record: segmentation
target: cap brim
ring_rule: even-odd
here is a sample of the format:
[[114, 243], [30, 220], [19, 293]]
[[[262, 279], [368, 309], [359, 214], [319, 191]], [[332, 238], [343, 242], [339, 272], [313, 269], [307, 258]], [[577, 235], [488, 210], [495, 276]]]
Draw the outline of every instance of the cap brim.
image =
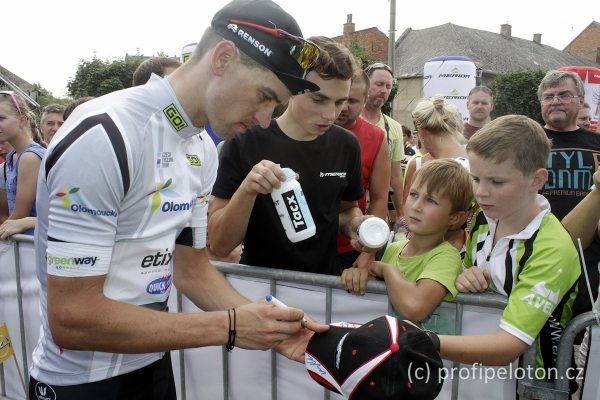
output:
[[315, 92], [320, 90], [319, 86], [312, 82], [280, 71], [273, 71], [278, 78], [283, 82], [293, 95], [301, 94], [307, 92]]

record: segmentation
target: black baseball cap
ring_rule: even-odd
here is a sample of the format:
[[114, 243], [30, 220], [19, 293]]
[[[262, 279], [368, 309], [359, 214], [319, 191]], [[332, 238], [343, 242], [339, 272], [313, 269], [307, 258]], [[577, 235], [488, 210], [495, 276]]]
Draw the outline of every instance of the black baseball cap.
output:
[[310, 91], [312, 92], [320, 90], [319, 86], [305, 79], [307, 73], [317, 60], [319, 55], [319, 49], [315, 44], [302, 38], [302, 33], [294, 18], [273, 2], [269, 0], [233, 0], [216, 13], [212, 20], [211, 26], [215, 31], [226, 39], [235, 43], [237, 47], [247, 55], [273, 72], [287, 87], [294, 95]]
[[443, 363], [435, 345], [427, 333], [410, 323], [385, 315], [361, 325], [346, 323], [333, 323], [327, 332], [315, 333], [309, 342], [305, 356], [305, 365], [310, 376], [321, 385], [352, 400], [368, 400], [434, 399], [439, 393], [443, 385], [442, 374]]

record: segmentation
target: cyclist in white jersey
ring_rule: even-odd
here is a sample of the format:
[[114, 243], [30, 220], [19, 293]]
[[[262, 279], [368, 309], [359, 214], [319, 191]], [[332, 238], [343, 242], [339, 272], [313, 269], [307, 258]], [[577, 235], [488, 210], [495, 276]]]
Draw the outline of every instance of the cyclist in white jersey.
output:
[[[249, 303], [209, 262], [206, 254], [207, 202], [216, 176], [217, 158], [214, 142], [199, 128], [210, 122], [213, 129], [226, 139], [257, 124], [267, 127], [276, 104], [285, 103], [291, 95], [319, 88], [302, 78], [318, 57], [318, 47], [304, 40], [294, 19], [270, 0], [244, 0], [231, 2], [217, 13], [189, 61], [164, 79], [155, 76], [145, 85], [109, 94], [80, 105], [57, 133], [41, 166], [38, 181], [38, 227], [36, 231], [36, 255], [42, 317], [41, 335], [33, 354], [29, 394], [30, 399], [175, 399], [169, 350], [218, 345], [251, 349], [275, 349], [292, 360], [301, 361], [312, 330], [321, 331], [328, 328], [311, 320], [303, 327], [304, 312], [294, 308], [278, 308], [265, 303]], [[172, 284], [206, 313], [164, 313]]]

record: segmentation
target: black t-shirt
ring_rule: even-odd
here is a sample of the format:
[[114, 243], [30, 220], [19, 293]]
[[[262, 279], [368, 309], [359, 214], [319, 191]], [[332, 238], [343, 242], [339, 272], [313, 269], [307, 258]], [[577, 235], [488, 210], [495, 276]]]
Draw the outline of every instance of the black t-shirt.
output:
[[[580, 128], [574, 131], [562, 132], [545, 129], [547, 135], [552, 141], [552, 147], [549, 157], [547, 167], [549, 174], [547, 182], [540, 192], [547, 198], [551, 205], [551, 211], [561, 220], [588, 194], [593, 183], [593, 175], [600, 163], [600, 136]], [[596, 235], [594, 241], [583, 251], [590, 280], [593, 296], [597, 298], [599, 281], [598, 264], [600, 260], [600, 238]], [[592, 304], [589, 298], [584, 274], [582, 273], [579, 286], [579, 292], [573, 308], [573, 316], [591, 310]]]
[[219, 170], [212, 194], [218, 198], [230, 199], [254, 165], [265, 159], [292, 169], [299, 175], [299, 181], [316, 225], [316, 233], [313, 237], [294, 243], [288, 240], [270, 195], [258, 195], [251, 214], [244, 242], [243, 263], [256, 266], [338, 275], [340, 271], [337, 259], [336, 243], [339, 223], [339, 208], [341, 200], [352, 201], [358, 200], [362, 195], [360, 146], [355, 136], [349, 131], [334, 125], [323, 135], [312, 141], [296, 141], [283, 133], [274, 119], [268, 129], [256, 127], [226, 142], [221, 150]]

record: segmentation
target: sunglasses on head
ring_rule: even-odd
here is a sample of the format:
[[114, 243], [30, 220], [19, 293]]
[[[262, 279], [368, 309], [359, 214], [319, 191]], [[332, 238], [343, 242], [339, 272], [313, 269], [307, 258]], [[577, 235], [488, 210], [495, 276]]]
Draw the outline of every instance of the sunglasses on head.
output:
[[289, 53], [303, 70], [307, 71], [315, 65], [319, 57], [320, 52], [318, 47], [315, 43], [295, 35], [289, 33], [282, 29], [276, 28], [271, 28], [250, 22], [234, 19], [230, 19], [229, 22], [239, 25], [250, 27], [269, 34], [277, 38], [288, 40], [291, 44]]
[[394, 75], [392, 70], [391, 67], [384, 63], [374, 63], [366, 68], [365, 71], [368, 74], [372, 71], [380, 69], [384, 69], [388, 71], [392, 76]]
[[6, 95], [10, 97], [12, 102], [16, 109], [19, 115], [22, 115], [22, 111], [17, 100], [15, 96], [14, 91], [0, 91], [0, 94]]

